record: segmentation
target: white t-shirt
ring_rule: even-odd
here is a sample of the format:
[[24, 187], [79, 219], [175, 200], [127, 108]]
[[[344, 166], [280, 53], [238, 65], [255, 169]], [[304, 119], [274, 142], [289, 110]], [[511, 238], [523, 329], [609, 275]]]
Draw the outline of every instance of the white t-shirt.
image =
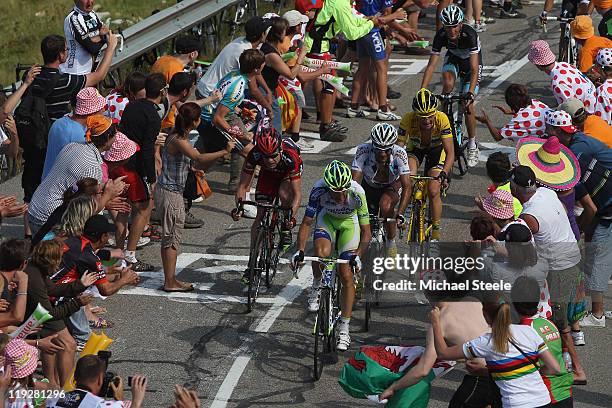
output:
[[217, 56], [206, 72], [198, 82], [197, 89], [203, 97], [208, 97], [213, 91], [217, 83], [230, 72], [239, 70], [239, 58], [244, 50], [252, 49], [252, 44], [244, 37], [240, 37], [226, 45]]
[[581, 261], [580, 252], [564, 206], [558, 198], [555, 192], [547, 188], [539, 187], [530, 200], [523, 204], [523, 209], [522, 214], [528, 214], [536, 218], [539, 225], [538, 233], [533, 234], [539, 257], [542, 256], [548, 261], [550, 270], [562, 270], [567, 269], [576, 265]]
[[77, 389], [66, 393], [63, 399], [47, 400], [47, 408], [64, 408], [62, 407], [71, 408], [129, 408], [131, 405], [131, 401], [124, 401], [106, 400], [82, 389]]
[[[507, 353], [501, 354], [493, 349], [492, 333], [487, 333], [463, 344], [463, 352], [466, 358], [484, 358], [490, 374], [500, 389], [503, 408], [531, 408], [543, 406], [551, 402], [548, 391], [537, 368], [513, 345], [509, 341]], [[513, 340], [532, 360], [537, 362], [540, 353], [548, 349], [545, 343], [536, 331], [530, 326], [511, 324], [510, 329]]]
[[[63, 73], [82, 75], [88, 74], [92, 72], [94, 61], [98, 55], [93, 55], [77, 41], [77, 39], [86, 40], [100, 35], [100, 29], [102, 22], [94, 11], [86, 13], [74, 6], [73, 10], [68, 14], [64, 21], [64, 34], [66, 39], [68, 51], [67, 61], [60, 65], [60, 71]], [[100, 49], [101, 50], [107, 46], [103, 45]]]

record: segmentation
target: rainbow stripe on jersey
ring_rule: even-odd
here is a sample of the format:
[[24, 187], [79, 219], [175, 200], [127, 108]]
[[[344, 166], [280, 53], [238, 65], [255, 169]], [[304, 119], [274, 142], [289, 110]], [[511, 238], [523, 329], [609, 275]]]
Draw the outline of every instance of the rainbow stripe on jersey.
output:
[[[526, 356], [520, 354], [519, 356], [506, 358], [501, 360], [486, 360], [486, 364], [489, 372], [495, 381], [503, 381], [515, 379], [537, 371], [537, 369], [529, 360]], [[525, 353], [534, 361], [537, 361], [539, 357], [539, 353], [546, 348], [545, 343], [541, 343], [538, 348], [538, 352], [529, 352]]]

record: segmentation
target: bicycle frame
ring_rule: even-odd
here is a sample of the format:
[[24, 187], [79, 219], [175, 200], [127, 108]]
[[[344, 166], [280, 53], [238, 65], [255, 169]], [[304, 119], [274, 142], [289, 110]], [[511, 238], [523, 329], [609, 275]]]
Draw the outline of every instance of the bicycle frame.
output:
[[556, 21], [560, 23], [562, 27], [562, 32], [559, 45], [559, 56], [558, 60], [561, 62], [565, 62], [572, 65], [575, 65], [577, 61], [577, 47], [575, 39], [573, 37], [570, 25], [574, 18], [557, 17], [547, 16], [545, 20], [542, 23], [543, 32], [547, 32], [547, 27], [546, 22], [551, 21]]
[[413, 176], [409, 176], [415, 181], [413, 185], [411, 201], [412, 210], [409, 218], [407, 240], [408, 243], [412, 242], [420, 245], [425, 242], [431, 233], [431, 222], [428, 222], [429, 226], [425, 227], [426, 211], [428, 191], [428, 181], [437, 178], [428, 176]]
[[[465, 156], [465, 151], [467, 147], [467, 142], [464, 138], [463, 131], [463, 120], [465, 113], [461, 102], [467, 100], [467, 94], [460, 94], [450, 93], [446, 94], [435, 95], [437, 99], [442, 102], [442, 107], [441, 111], [446, 114], [449, 120], [453, 134], [453, 143], [455, 151], [455, 160], [458, 166], [460, 175], [463, 176], [468, 172], [467, 159]], [[453, 109], [455, 104], [458, 105], [457, 109]]]

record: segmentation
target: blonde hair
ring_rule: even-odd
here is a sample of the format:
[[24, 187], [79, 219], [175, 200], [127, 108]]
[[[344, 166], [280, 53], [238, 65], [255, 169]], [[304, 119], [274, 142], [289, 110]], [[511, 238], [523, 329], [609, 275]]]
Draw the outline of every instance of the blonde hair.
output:
[[93, 196], [81, 196], [74, 199], [68, 204], [67, 208], [62, 216], [59, 227], [60, 231], [68, 236], [80, 236], [84, 227], [86, 221], [96, 213], [97, 204]]
[[493, 348], [496, 351], [503, 354], [507, 353], [509, 348], [508, 344], [513, 338], [510, 329], [510, 325], [512, 324], [510, 307], [499, 294], [492, 294], [487, 296], [483, 304], [483, 310], [491, 321]]
[[60, 265], [63, 253], [62, 252], [62, 246], [59, 242], [51, 240], [46, 241], [42, 241], [34, 247], [31, 257], [31, 262], [40, 269], [48, 274], [52, 274]]

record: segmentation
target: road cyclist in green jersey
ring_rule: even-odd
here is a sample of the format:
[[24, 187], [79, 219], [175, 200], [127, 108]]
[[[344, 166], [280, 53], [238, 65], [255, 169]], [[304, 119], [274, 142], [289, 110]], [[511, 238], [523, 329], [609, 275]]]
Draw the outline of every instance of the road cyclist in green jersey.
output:
[[[304, 250], [311, 230], [314, 224], [314, 256], [328, 258], [333, 256], [336, 248], [338, 258], [351, 261], [347, 263], [338, 265], [343, 287], [342, 292], [341, 315], [338, 325], [337, 350], [346, 351], [350, 345], [349, 325], [355, 294], [353, 268], [357, 274], [361, 268], [360, 257], [364, 255], [371, 239], [368, 209], [364, 190], [358, 183], [352, 180], [351, 169], [346, 163], [334, 160], [325, 167], [323, 178], [316, 182], [310, 194], [307, 208], [298, 233], [297, 250], [291, 260], [291, 265], [294, 270], [304, 261]], [[317, 312], [319, 308], [319, 297], [322, 274], [318, 263], [313, 262], [313, 283], [308, 299], [308, 312]]]

